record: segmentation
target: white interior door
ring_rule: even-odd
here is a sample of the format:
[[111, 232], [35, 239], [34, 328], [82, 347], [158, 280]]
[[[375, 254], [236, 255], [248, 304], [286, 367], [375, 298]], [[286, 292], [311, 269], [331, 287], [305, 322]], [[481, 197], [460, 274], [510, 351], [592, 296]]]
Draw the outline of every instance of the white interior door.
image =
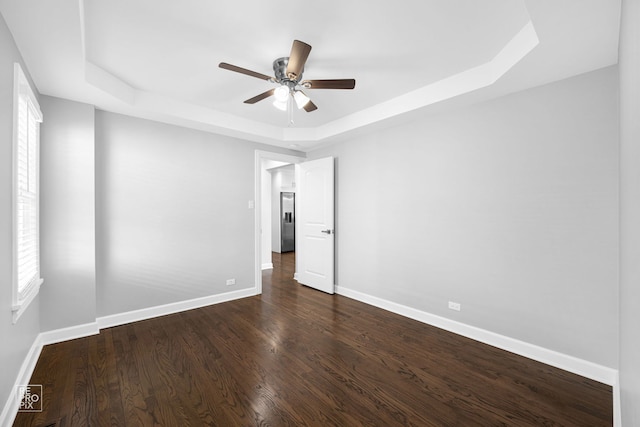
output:
[[328, 293], [334, 294], [334, 157], [329, 157], [298, 164], [298, 189], [297, 202], [298, 224], [296, 248], [297, 279], [300, 283]]

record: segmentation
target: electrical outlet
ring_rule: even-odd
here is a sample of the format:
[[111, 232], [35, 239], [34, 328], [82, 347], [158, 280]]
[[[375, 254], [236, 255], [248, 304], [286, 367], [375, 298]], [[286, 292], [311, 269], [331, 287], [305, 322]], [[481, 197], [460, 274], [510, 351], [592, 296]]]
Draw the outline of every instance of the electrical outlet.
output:
[[459, 311], [461, 311], [461, 305], [462, 304], [450, 301], [448, 303], [448, 308], [452, 310]]
[[227, 279], [226, 281], [226, 285], [229, 286], [235, 285], [235, 279]]

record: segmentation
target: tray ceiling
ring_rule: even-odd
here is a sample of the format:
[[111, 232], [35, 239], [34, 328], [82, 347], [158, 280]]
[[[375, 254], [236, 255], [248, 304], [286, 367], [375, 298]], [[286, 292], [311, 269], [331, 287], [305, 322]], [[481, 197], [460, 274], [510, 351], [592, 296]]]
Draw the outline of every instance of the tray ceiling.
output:
[[[399, 3], [375, 0], [366, 3], [330, 0], [319, 3], [274, 1], [242, 0], [231, 2], [132, 0], [87, 1], [81, 0], [0, 0], [0, 10], [13, 34], [40, 93], [93, 104], [96, 108], [182, 125], [266, 143], [305, 150], [381, 122], [390, 122], [412, 111], [429, 108], [446, 100], [474, 93], [483, 99], [616, 64], [620, 3], [614, 0], [572, 0], [550, 1], [497, 0], [424, 0]], [[273, 60], [288, 54], [294, 38], [313, 45], [303, 76], [309, 79], [356, 78], [355, 90], [307, 90], [319, 110], [309, 113], [295, 109], [293, 127], [288, 125], [287, 114], [275, 109], [268, 99], [251, 106], [242, 101], [272, 88], [275, 84], [217, 68], [222, 61], [271, 75]]]

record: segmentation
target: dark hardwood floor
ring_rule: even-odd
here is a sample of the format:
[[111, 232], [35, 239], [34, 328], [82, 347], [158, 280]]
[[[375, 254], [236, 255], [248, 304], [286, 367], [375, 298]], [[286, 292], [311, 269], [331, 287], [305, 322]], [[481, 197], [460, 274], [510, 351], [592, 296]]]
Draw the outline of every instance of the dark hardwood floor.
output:
[[59, 426], [459, 426], [612, 426], [612, 391], [610, 387], [352, 300], [338, 295], [327, 295], [293, 282], [294, 254], [274, 254], [274, 270], [263, 273], [263, 295], [102, 330], [98, 335], [44, 347], [30, 383], [44, 385], [43, 413], [18, 413], [14, 426], [44, 426], [57, 421]]

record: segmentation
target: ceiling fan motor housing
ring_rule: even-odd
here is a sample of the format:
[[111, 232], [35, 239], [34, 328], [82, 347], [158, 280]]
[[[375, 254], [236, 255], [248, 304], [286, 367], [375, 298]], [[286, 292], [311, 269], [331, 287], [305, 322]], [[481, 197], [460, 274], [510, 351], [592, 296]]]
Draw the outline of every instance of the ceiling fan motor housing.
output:
[[276, 82], [289, 86], [292, 89], [301, 81], [304, 69], [296, 76], [288, 76], [286, 71], [289, 61], [289, 57], [283, 57], [276, 59], [273, 63], [273, 68]]

